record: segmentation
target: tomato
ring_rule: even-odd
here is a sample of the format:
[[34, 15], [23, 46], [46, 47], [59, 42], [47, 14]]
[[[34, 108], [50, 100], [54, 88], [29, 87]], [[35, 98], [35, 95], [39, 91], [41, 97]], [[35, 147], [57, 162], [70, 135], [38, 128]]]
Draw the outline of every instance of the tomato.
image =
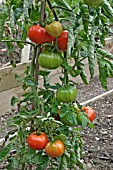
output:
[[45, 147], [48, 141], [48, 137], [47, 136], [44, 132], [40, 132], [39, 136], [38, 134], [37, 136], [36, 132], [34, 132], [30, 134], [27, 139], [27, 142], [30, 148], [37, 150], [43, 150]]
[[55, 142], [51, 142], [51, 141], [47, 143], [45, 148], [46, 154], [53, 158], [62, 156], [65, 150], [65, 147], [62, 141], [60, 140], [56, 140]]
[[84, 3], [89, 6], [94, 7], [98, 7], [101, 2], [101, 0], [91, 0], [93, 1], [89, 0], [84, 0]]
[[66, 30], [64, 30], [58, 39], [58, 46], [59, 50], [63, 51], [67, 50], [68, 38], [68, 31]]
[[77, 95], [77, 90], [75, 86], [67, 86], [63, 87], [57, 90], [56, 95], [57, 100], [61, 102], [68, 103], [72, 102], [76, 99]]
[[40, 66], [44, 68], [51, 69], [55, 69], [59, 67], [62, 63], [63, 61], [60, 55], [57, 53], [46, 51], [44, 52], [42, 52], [39, 57], [38, 60]]
[[49, 34], [54, 37], [59, 37], [61, 34], [63, 30], [63, 28], [61, 24], [62, 23], [57, 22], [59, 21], [55, 21], [53, 22], [49, 25], [46, 26], [46, 30], [48, 33]]
[[92, 108], [87, 106], [88, 107], [83, 107], [82, 110], [84, 110], [88, 115], [88, 117], [91, 122], [95, 119], [96, 115], [96, 113]]
[[43, 28], [38, 25], [35, 25], [31, 26], [28, 30], [28, 36], [31, 41], [37, 44], [51, 43], [51, 42], [55, 40], [55, 38], [48, 34], [45, 28]]

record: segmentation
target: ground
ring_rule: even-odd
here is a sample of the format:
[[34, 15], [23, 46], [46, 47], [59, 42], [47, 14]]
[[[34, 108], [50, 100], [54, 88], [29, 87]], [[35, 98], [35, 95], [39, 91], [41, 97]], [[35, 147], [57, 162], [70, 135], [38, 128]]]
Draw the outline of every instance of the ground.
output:
[[[95, 128], [93, 129], [85, 128], [82, 133], [82, 134], [84, 141], [84, 157], [83, 157], [87, 165], [87, 170], [113, 170], [113, 111], [112, 107], [113, 103], [113, 94], [108, 95], [110, 96], [106, 96], [98, 100], [88, 104], [90, 106], [96, 111], [96, 119], [94, 122]], [[79, 102], [83, 102], [96, 96], [105, 92], [102, 88], [97, 76], [90, 81], [90, 85], [81, 85], [78, 89], [78, 95], [77, 99]], [[0, 128], [1, 128], [8, 117], [12, 116], [15, 112], [16, 111], [12, 111], [12, 112], [6, 114], [2, 116], [0, 116]], [[112, 89], [113, 81], [113, 79], [108, 79], [108, 86], [109, 90]], [[0, 135], [1, 139], [5, 135], [8, 130], [9, 129], [5, 129], [5, 131], [1, 132], [0, 131]], [[3, 169], [5, 170], [5, 164], [1, 163], [0, 166], [0, 170]]]

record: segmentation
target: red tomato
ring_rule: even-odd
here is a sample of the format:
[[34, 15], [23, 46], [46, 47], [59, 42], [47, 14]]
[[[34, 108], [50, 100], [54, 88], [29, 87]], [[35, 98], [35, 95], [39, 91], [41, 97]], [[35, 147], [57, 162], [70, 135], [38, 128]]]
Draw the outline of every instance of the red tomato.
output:
[[48, 141], [48, 138], [46, 134], [42, 132], [41, 131], [39, 135], [36, 134], [36, 132], [34, 132], [30, 134], [27, 139], [27, 142], [30, 148], [31, 146], [32, 149], [39, 150], [43, 150], [45, 147]]
[[67, 50], [68, 36], [68, 31], [66, 30], [64, 30], [58, 39], [58, 48], [62, 51], [63, 51]]
[[95, 119], [96, 115], [96, 113], [92, 108], [87, 106], [88, 107], [83, 107], [82, 110], [84, 110], [88, 115], [88, 117], [91, 122]]
[[42, 26], [36, 25], [31, 26], [28, 30], [28, 36], [31, 41], [37, 44], [51, 43], [51, 42], [55, 40], [55, 38], [48, 34], [45, 28], [40, 27]]
[[51, 142], [51, 141], [47, 143], [45, 148], [46, 154], [53, 158], [57, 157], [62, 156], [65, 150], [65, 147], [61, 140], [56, 140], [55, 142]]

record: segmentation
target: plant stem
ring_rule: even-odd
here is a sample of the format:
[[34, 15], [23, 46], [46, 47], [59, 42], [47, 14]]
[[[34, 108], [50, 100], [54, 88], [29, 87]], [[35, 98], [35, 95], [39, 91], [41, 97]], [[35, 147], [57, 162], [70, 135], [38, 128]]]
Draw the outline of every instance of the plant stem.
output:
[[[68, 77], [68, 72], [64, 67], [64, 84], [65, 86], [68, 85], [69, 80]], [[67, 55], [65, 50], [64, 54], [64, 58], [67, 62], [67, 56], [65, 55]]]
[[45, 12], [46, 0], [41, 0], [41, 4], [40, 15], [40, 25], [43, 26], [43, 24], [45, 16]]
[[51, 10], [54, 16], [56, 21], [60, 21], [59, 20], [55, 11], [53, 8], [51, 3], [50, 0], [47, 0], [47, 2], [49, 6], [49, 7]]

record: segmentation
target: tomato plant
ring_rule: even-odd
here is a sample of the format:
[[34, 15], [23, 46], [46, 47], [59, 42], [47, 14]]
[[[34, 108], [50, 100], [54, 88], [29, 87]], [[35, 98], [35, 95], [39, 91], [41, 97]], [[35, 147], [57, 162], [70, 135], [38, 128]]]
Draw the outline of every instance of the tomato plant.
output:
[[55, 38], [48, 34], [45, 28], [42, 27], [38, 25], [35, 25], [31, 26], [28, 30], [28, 36], [31, 41], [37, 44], [51, 43], [51, 42], [55, 40]]
[[62, 23], [60, 23], [56, 21], [53, 22], [49, 25], [46, 26], [46, 30], [48, 33], [49, 34], [54, 37], [56, 37], [60, 36], [63, 30], [63, 28], [61, 24]]
[[[92, 108], [83, 108], [77, 100], [78, 87], [79, 85], [77, 80], [80, 79], [86, 84], [90, 84], [86, 74], [84, 61], [88, 61], [90, 77], [93, 77], [95, 70], [95, 63], [97, 63], [99, 70], [99, 77], [101, 84], [104, 89], [107, 89], [107, 77], [113, 77], [113, 55], [104, 49], [105, 39], [111, 31], [110, 25], [113, 21], [113, 9], [108, 0], [97, 0], [93, 1], [85, 0], [74, 1], [64, 0], [45, 0], [31, 1], [33, 0], [16, 1], [4, 0], [0, 8], [0, 40], [6, 44], [9, 60], [13, 67], [16, 66], [14, 49], [17, 48], [20, 50], [26, 45], [32, 45], [30, 56], [31, 61], [22, 75], [23, 76], [15, 75], [16, 80], [21, 84], [24, 92], [20, 98], [13, 96], [11, 100], [11, 104], [13, 107], [16, 103], [17, 108], [16, 113], [13, 118], [7, 121], [7, 127], [11, 127], [12, 130], [6, 134], [3, 149], [0, 153], [0, 161], [5, 161], [9, 163], [6, 169], [14, 169], [31, 170], [35, 168], [41, 170], [58, 169], [63, 170], [68, 169], [72, 170], [79, 169], [86, 169], [83, 160], [83, 143], [80, 130], [86, 126], [91, 127], [96, 114]], [[56, 69], [60, 66], [59, 70], [51, 70]], [[39, 134], [35, 133], [37, 132], [42, 132]], [[15, 150], [15, 154], [11, 153]], [[53, 80], [54, 76], [55, 83]]]
[[53, 158], [54, 158], [62, 156], [65, 150], [65, 147], [62, 141], [60, 140], [56, 140], [55, 142], [51, 142], [51, 141], [46, 144], [45, 150], [47, 154], [48, 155]]
[[42, 52], [39, 57], [38, 59], [40, 66], [44, 67], [42, 68], [54, 69], [58, 68], [62, 63], [63, 61], [61, 55], [58, 54], [58, 53], [46, 51], [44, 52]]
[[88, 115], [88, 117], [91, 122], [95, 119], [96, 115], [96, 113], [92, 108], [87, 106], [88, 107], [83, 107], [82, 110], [84, 110]]
[[76, 87], [72, 86], [65, 86], [67, 87], [63, 87], [57, 90], [56, 95], [57, 100], [61, 102], [69, 103], [74, 101], [76, 99], [77, 95], [77, 91]]
[[30, 148], [31, 146], [31, 148], [36, 150], [40, 150], [44, 149], [48, 141], [48, 137], [47, 136], [44, 132], [40, 132], [39, 136], [38, 134], [37, 136], [36, 132], [34, 132], [30, 134], [27, 139], [27, 142]]

